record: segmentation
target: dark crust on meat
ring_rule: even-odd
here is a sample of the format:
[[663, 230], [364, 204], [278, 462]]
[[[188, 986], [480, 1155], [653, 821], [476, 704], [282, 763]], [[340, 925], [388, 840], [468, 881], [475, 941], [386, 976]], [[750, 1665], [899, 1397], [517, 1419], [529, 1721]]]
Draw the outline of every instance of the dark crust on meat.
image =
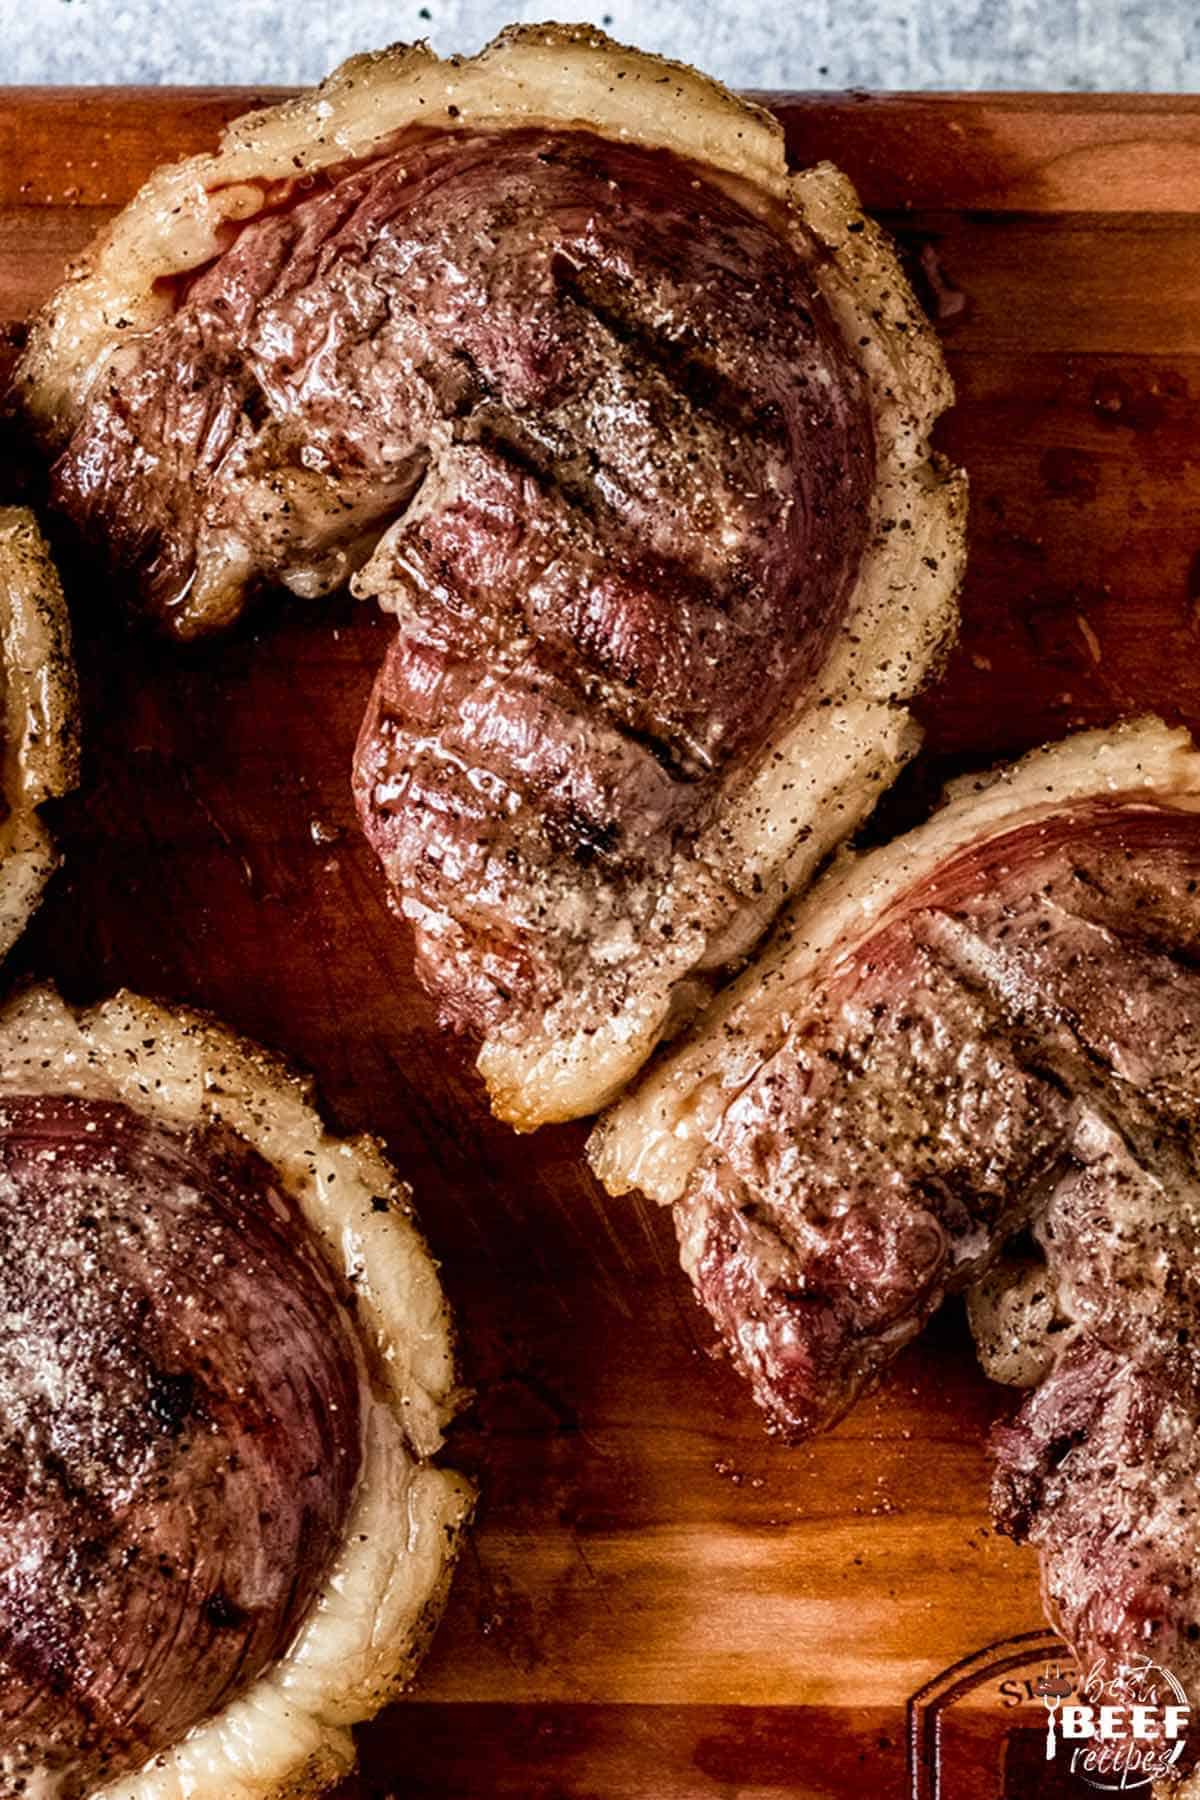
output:
[[324, 1260], [308, 1241], [268, 1164], [216, 1126], [179, 1134], [109, 1101], [11, 1096], [0, 1105], [0, 1200], [5, 1211], [2, 1306], [10, 1327], [0, 1374], [6, 1429], [0, 1470], [0, 1726], [2, 1767], [55, 1770], [72, 1796], [168, 1747], [235, 1696], [284, 1651], [317, 1591], [338, 1540], [358, 1474], [361, 1364]]
[[1147, 1657], [1167, 1668], [1200, 1701], [1200, 1438], [1200, 960], [1195, 947], [1200, 888], [1200, 815], [1191, 805], [1118, 794], [1076, 802], [952, 853], [902, 892], [870, 930], [835, 952], [775, 1054], [734, 1101], [677, 1208], [685, 1265], [776, 1428], [796, 1436], [834, 1419], [952, 1290], [977, 1282], [1015, 1232], [1041, 1256], [1041, 1378], [1012, 1421], [995, 1431], [994, 1507], [1000, 1529], [1039, 1547], [1048, 1614], [1087, 1668]]
[[1047, 1202], [1079, 1160], [1081, 1120], [1104, 1094], [1135, 1094], [1149, 1121], [1143, 1135], [1200, 1089], [1200, 979], [1191, 958], [1200, 865], [1200, 827], [1194, 813], [1119, 798], [1093, 800], [959, 854], [902, 899], [811, 996], [781, 1047], [733, 1102], [677, 1209], [686, 1267], [776, 1427], [797, 1436], [837, 1416], [923, 1323], [945, 1293], [977, 1278], [1010, 1232]]
[[[430, 457], [436, 466], [450, 441], [480, 448], [486, 461], [528, 477], [523, 512], [538, 515], [582, 588], [547, 591], [544, 630], [588, 657], [583, 620], [570, 630], [596, 555], [629, 570], [621, 628], [594, 638], [594, 678], [624, 690], [703, 756], [710, 738], [753, 737], [773, 699], [740, 673], [745, 657], [761, 677], [764, 646], [779, 637], [779, 659], [815, 665], [861, 543], [872, 468], [869, 413], [859, 378], [796, 247], [711, 182], [667, 153], [609, 143], [583, 132], [508, 131], [405, 139], [404, 148], [288, 196], [240, 233], [224, 256], [185, 285], [171, 319], [123, 349], [85, 408], [55, 473], [59, 502], [137, 579], [148, 604], [167, 618], [196, 576], [205, 534], [237, 538], [253, 577], [278, 581], [313, 548], [304, 531], [321, 505], [308, 491], [272, 511], [269, 499], [294, 480], [310, 490], [325, 482], [330, 535], [345, 539], [347, 514], [370, 535], [402, 512]], [[420, 535], [401, 557], [410, 604], [446, 602], [408, 572]], [[456, 582], [461, 629], [488, 601]], [[732, 531], [737, 545], [726, 555], [713, 540]], [[734, 688], [730, 717], [720, 710], [725, 688]]]
[[1072, 1343], [1010, 1424], [995, 1429], [991, 1443], [998, 1459], [992, 1501], [998, 1525], [1009, 1535], [1036, 1545], [1042, 1554], [1043, 1589], [1050, 1618], [1087, 1666], [1104, 1658], [1110, 1664], [1144, 1654], [1182, 1681], [1194, 1705], [1200, 1694], [1200, 1600], [1196, 1564], [1200, 1532], [1200, 1358], [1175, 1324], [1176, 1341], [1152, 1331], [1135, 1352], [1114, 1347], [1091, 1334]]
[[172, 318], [120, 352], [91, 396], [54, 474], [58, 503], [141, 584], [145, 604], [168, 620], [203, 575], [211, 546], [233, 543], [246, 579], [338, 581], [386, 531], [357, 584], [397, 613], [399, 629], [362, 736], [356, 786], [363, 823], [417, 932], [421, 971], [454, 1024], [482, 1033], [516, 1009], [546, 1008], [569, 986], [594, 924], [611, 914], [637, 942], [658, 939], [657, 899], [711, 817], [715, 776], [752, 750], [818, 669], [843, 612], [866, 538], [874, 451], [869, 400], [801, 250], [801, 227], [776, 232], [729, 192], [667, 153], [606, 142], [585, 132], [505, 131], [408, 139], [390, 154], [286, 196], [184, 289]]
[[[475, 502], [480, 469], [533, 481], [542, 550], [561, 526], [571, 542], [541, 584], [570, 641], [563, 659], [596, 718], [700, 789], [724, 768], [706, 831], [695, 794], [660, 911], [645, 934], [647, 890], [663, 886], [661, 867], [613, 870], [595, 943], [549, 911], [589, 916], [594, 890], [573, 885], [573, 865], [611, 852], [615, 820], [556, 807], [544, 833], [562, 845], [551, 909], [530, 866], [518, 895], [539, 927], [505, 923], [528, 938], [521, 999], [504, 988], [512, 970], [471, 967], [481, 921], [424, 908], [422, 957], [448, 1011], [483, 1034], [478, 1063], [498, 1112], [523, 1130], [601, 1107], [708, 992], [708, 971], [733, 967], [914, 750], [920, 734], [907, 708], [952, 638], [964, 553], [965, 477], [928, 450], [930, 429], [953, 395], [939, 347], [884, 232], [861, 211], [850, 182], [829, 164], [791, 171], [779, 121], [694, 71], [613, 43], [589, 25], [513, 27], [474, 58], [441, 60], [420, 44], [353, 58], [315, 90], [232, 123], [215, 153], [160, 168], [92, 246], [34, 324], [14, 381], [28, 420], [48, 454], [67, 450], [63, 495], [90, 512], [111, 479], [103, 442], [94, 458], [70, 441], [106, 405], [126, 460], [141, 421], [168, 413], [181, 436], [150, 476], [147, 493], [129, 547], [149, 562], [181, 636], [219, 627], [237, 615], [254, 583], [281, 579], [304, 596], [343, 582], [410, 498], [405, 530]], [[801, 273], [782, 335], [768, 314], [750, 321], [748, 383], [679, 335], [693, 308], [625, 306], [637, 284], [619, 243], [598, 288], [574, 255], [550, 256], [559, 296], [615, 340], [614, 368], [593, 386], [598, 414], [608, 408], [621, 352], [685, 428], [664, 436], [700, 441], [705, 413], [735, 437], [754, 478], [728, 488], [729, 454], [714, 457], [720, 481], [695, 483], [723, 528], [709, 532], [685, 488], [669, 491], [670, 540], [637, 529], [606, 582], [587, 579], [589, 539], [612, 550], [615, 472], [636, 463], [646, 434], [632, 411], [600, 468], [584, 430], [559, 455], [564, 419], [530, 406], [534, 430], [511, 431], [513, 407], [478, 406], [463, 366], [438, 386], [433, 428], [415, 460], [403, 432], [388, 448], [389, 491], [348, 465], [333, 470], [315, 404], [316, 442], [282, 428], [262, 383], [239, 396], [218, 342], [214, 367], [191, 303], [218, 267], [236, 264], [238, 246], [313, 203], [313, 221], [343, 182], [367, 180], [399, 152], [420, 160], [433, 142], [498, 145], [539, 135], [573, 155], [590, 144], [685, 176], [625, 234], [643, 264], [645, 239], [691, 209], [703, 228], [667, 261], [702, 260], [715, 212], [736, 213]], [[784, 387], [813, 375], [801, 409], [806, 453], [791, 470], [770, 546], [754, 542], [755, 482], [791, 428], [761, 377], [771, 343], [813, 330]], [[144, 351], [183, 316], [194, 329], [181, 349], [184, 380], [135, 394], [136, 420], [111, 390], [144, 385]], [[736, 349], [744, 269], [720, 264], [704, 285], [705, 310]], [[211, 473], [221, 465], [212, 519], [191, 547], [189, 460]], [[413, 598], [402, 555], [359, 584], [405, 614]], [[643, 491], [647, 519], [671, 486], [669, 460], [615, 494]], [[781, 608], [771, 557], [792, 563], [793, 591]], [[547, 1005], [537, 980], [548, 968], [562, 998]], [[518, 334], [512, 351], [536, 365], [540, 347]], [[757, 597], [776, 612], [774, 637], [754, 615]], [[592, 209], [599, 224], [622, 197], [614, 188]], [[371, 356], [370, 293], [360, 342]], [[312, 349], [311, 314], [294, 339]], [[850, 532], [833, 516], [849, 495]], [[234, 312], [253, 294], [226, 295]], [[477, 435], [456, 411], [463, 397]]]

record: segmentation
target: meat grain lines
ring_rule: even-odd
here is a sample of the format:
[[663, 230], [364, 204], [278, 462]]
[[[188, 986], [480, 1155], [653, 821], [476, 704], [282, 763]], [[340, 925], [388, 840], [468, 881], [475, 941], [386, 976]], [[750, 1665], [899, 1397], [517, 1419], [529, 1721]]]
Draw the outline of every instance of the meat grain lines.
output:
[[696, 72], [614, 43], [590, 26], [512, 26], [474, 57], [443, 62], [421, 43], [349, 60], [315, 90], [232, 123], [213, 152], [157, 169], [36, 317], [14, 378], [14, 401], [50, 467], [50, 496], [99, 564], [181, 641], [227, 627], [262, 587], [309, 600], [346, 586], [396, 617], [396, 633], [356, 761], [359, 810], [399, 909], [414, 927], [418, 973], [446, 1017], [479, 1037], [478, 1065], [498, 1113], [522, 1129], [596, 1112], [757, 938], [784, 899], [867, 813], [916, 746], [908, 705], [952, 640], [964, 544], [964, 477], [928, 445], [951, 393], [938, 340], [898, 266], [893, 245], [831, 163], [791, 172], [777, 122]]
[[[96, 993], [118, 982], [194, 997], [315, 1069], [344, 1123], [383, 1127], [420, 1190], [437, 1183], [444, 1204], [424, 1220], [446, 1269], [481, 1402], [465, 1451], [488, 1468], [482, 1533], [422, 1682], [414, 1727], [386, 1721], [367, 1734], [364, 1794], [387, 1790], [403, 1767], [413, 1793], [636, 1794], [647, 1754], [658, 1757], [658, 1796], [696, 1800], [736, 1783], [807, 1795], [903, 1792], [905, 1696], [960, 1656], [1041, 1621], [1033, 1558], [989, 1535], [983, 1435], [1005, 1398], [981, 1382], [962, 1329], [950, 1317], [834, 1432], [796, 1455], [765, 1441], [732, 1371], [711, 1361], [678, 1274], [668, 1221], [602, 1207], [578, 1170], [578, 1138], [566, 1129], [517, 1143], [482, 1117], [470, 1073], [448, 1059], [421, 996], [405, 983], [410, 951], [379, 906], [365, 853], [355, 842], [345, 771], [383, 635], [359, 608], [336, 602], [311, 620], [281, 620], [182, 666], [145, 643], [89, 647], [92, 807], [62, 813], [69, 863], [22, 958]], [[943, 441], [975, 474], [964, 644], [926, 710], [936, 757], [991, 758], [1143, 704], [1200, 725], [1189, 573], [1200, 538], [1187, 498], [1200, 392], [1200, 341], [1192, 302], [1200, 227], [1186, 211], [1200, 137], [1196, 103], [938, 99], [798, 102], [786, 109], [797, 157], [832, 154], [891, 217], [964, 304], [940, 325], [961, 396]], [[198, 149], [252, 97], [106, 95], [96, 116], [68, 95], [9, 102], [2, 127], [23, 154], [0, 156], [0, 311], [15, 320], [41, 299], [99, 220], [164, 155]]]

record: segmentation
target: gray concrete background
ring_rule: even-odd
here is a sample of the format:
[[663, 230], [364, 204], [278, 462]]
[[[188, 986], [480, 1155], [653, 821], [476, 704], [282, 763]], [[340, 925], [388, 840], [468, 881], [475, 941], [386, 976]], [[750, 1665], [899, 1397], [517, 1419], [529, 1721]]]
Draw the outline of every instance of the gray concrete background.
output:
[[426, 36], [438, 50], [473, 50], [511, 19], [589, 19], [623, 40], [691, 61], [734, 85], [764, 87], [979, 88], [1179, 90], [1195, 86], [1200, 75], [1200, 0], [954, 0], [783, 0], [725, 0], [722, 5], [696, 0], [533, 0], [232, 0], [0, 0], [0, 81], [8, 83], [292, 83], [313, 81], [350, 51]]

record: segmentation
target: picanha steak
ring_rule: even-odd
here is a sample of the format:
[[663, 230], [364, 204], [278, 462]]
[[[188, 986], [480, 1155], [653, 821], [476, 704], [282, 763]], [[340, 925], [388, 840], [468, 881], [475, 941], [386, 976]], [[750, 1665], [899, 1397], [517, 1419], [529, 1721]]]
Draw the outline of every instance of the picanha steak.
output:
[[375, 1713], [411, 1676], [438, 1615], [471, 1491], [430, 1459], [456, 1401], [447, 1309], [403, 1187], [370, 1140], [329, 1138], [303, 1084], [264, 1054], [204, 1019], [124, 995], [77, 1016], [48, 988], [11, 998], [0, 1013], [0, 1791], [5, 1800], [229, 1800], [234, 1796], [324, 1793], [354, 1762], [350, 1725]]
[[1005, 1529], [1040, 1546], [1049, 1613], [1083, 1660], [1151, 1653], [1200, 1696], [1200, 1628], [1197, 1424], [1200, 1341], [1200, 960], [1200, 756], [1185, 733], [1151, 722], [1079, 736], [988, 778], [964, 778], [928, 823], [879, 851], [843, 858], [788, 919], [767, 959], [733, 987], [701, 1029], [615, 1109], [593, 1139], [593, 1160], [613, 1192], [635, 1185], [674, 1206], [684, 1267], [774, 1428], [797, 1437], [835, 1420], [951, 1293], [981, 1285], [971, 1311], [987, 1365], [1002, 1379], [1031, 1384], [1030, 1396], [997, 1436], [996, 1514]]
[[474, 1039], [495, 1108], [521, 1128], [597, 1109], [758, 938], [782, 901], [869, 809], [918, 740], [907, 706], [952, 637], [963, 536], [964, 485], [929, 449], [929, 431], [952, 395], [939, 349], [886, 240], [834, 169], [789, 172], [777, 122], [690, 70], [621, 48], [588, 28], [533, 27], [507, 32], [476, 59], [440, 62], [420, 46], [352, 60], [312, 94], [234, 124], [217, 153], [157, 173], [35, 323], [17, 391], [49, 458], [53, 501], [145, 610], [182, 637], [224, 626], [262, 586], [311, 597], [348, 582], [396, 619], [354, 760], [357, 808], [444, 1021]]

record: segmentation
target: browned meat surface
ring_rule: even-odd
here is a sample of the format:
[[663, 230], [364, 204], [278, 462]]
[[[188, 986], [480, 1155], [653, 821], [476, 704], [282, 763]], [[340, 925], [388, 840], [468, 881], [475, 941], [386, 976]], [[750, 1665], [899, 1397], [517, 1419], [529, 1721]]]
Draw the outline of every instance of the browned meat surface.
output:
[[54, 470], [56, 500], [141, 588], [145, 604], [168, 621], [196, 583], [256, 581], [320, 591], [359, 569], [356, 586], [395, 612], [399, 629], [364, 727], [356, 771], [360, 816], [418, 937], [423, 974], [454, 1023], [481, 1031], [518, 1007], [537, 1013], [569, 989], [585, 960], [597, 1010], [618, 1011], [638, 986], [637, 960], [689, 935], [705, 946], [687, 890], [707, 899], [715, 877], [689, 854], [715, 812], [718, 775], [751, 750], [819, 668], [839, 623], [866, 538], [875, 457], [869, 400], [796, 239], [775, 231], [734, 195], [667, 153], [609, 143], [581, 132], [427, 135], [321, 186], [288, 194], [192, 283], [173, 318], [116, 355]]
[[641, 957], [669, 948], [680, 925], [670, 884], [682, 840], [685, 854], [693, 791], [673, 778], [646, 747], [580, 706], [570, 683], [546, 669], [533, 649], [502, 673], [400, 634], [390, 648], [361, 734], [356, 762], [356, 792], [364, 826], [416, 931], [419, 973], [439, 1001], [444, 1021], [471, 1031], [497, 1024], [511, 1009], [550, 1005], [593, 963], [592, 1005], [615, 1010], [630, 997]]
[[[1169, 1330], [1151, 1334], [1144, 1345], [1116, 1348], [1091, 1334], [1072, 1343], [1024, 1404], [1015, 1422], [992, 1434], [998, 1461], [993, 1503], [1001, 1528], [1041, 1550], [1045, 1601], [1052, 1620], [1088, 1666], [1107, 1656], [1109, 1668], [1140, 1653], [1172, 1671], [1195, 1702], [1200, 1695], [1200, 1589], [1196, 1572], [1200, 1537], [1200, 1365], [1190, 1338], [1196, 1317], [1194, 1294], [1185, 1341], [1172, 1343]], [[1194, 1227], [1188, 1233], [1193, 1257], [1197, 1249]]]
[[117, 1105], [72, 1098], [15, 1098], [0, 1106], [0, 1792], [78, 1795], [172, 1743], [253, 1680], [287, 1645], [324, 1575], [360, 1466], [357, 1361], [336, 1297], [265, 1163], [216, 1133], [176, 1136]]
[[1144, 1652], [1179, 1676], [1193, 1697], [1200, 1697], [1200, 1593], [1196, 1573], [1200, 1544], [1200, 1204], [1194, 1119], [1200, 1084], [1196, 1063], [1195, 974], [1190, 970], [1172, 985], [1179, 998], [1159, 994], [1156, 1020], [1140, 1021], [1133, 1086], [1077, 1134], [1074, 1163], [1034, 1225], [1067, 1347], [1009, 1424], [995, 1431], [994, 1511], [1004, 1530], [1040, 1548], [1047, 1608], [1067, 1639], [1089, 1658]]
[[[863, 541], [862, 503], [871, 485], [871, 429], [862, 385], [799, 253], [728, 194], [670, 155], [571, 133], [506, 132], [427, 137], [312, 191], [288, 195], [193, 282], [170, 321], [126, 347], [91, 397], [54, 472], [58, 500], [142, 585], [147, 603], [167, 616], [213, 554], [236, 547], [252, 577], [333, 585], [346, 572], [345, 541], [379, 536], [426, 479], [410, 529], [400, 531], [374, 570], [371, 592], [396, 586], [399, 611], [463, 652], [497, 635], [529, 634], [583, 662], [621, 718], [630, 710], [678, 756], [701, 767], [757, 733], [785, 685], [817, 664]], [[312, 568], [328, 545], [339, 547], [319, 583]]]
[[[734, 1099], [676, 1211], [686, 1268], [775, 1425], [800, 1434], [836, 1417], [951, 1290], [962, 1288], [986, 1268], [1007, 1235], [1052, 1204], [1047, 1228], [1097, 1180], [1095, 1144], [1104, 1124], [1128, 1137], [1130, 1170], [1158, 1171], [1165, 1141], [1200, 1094], [1200, 964], [1193, 962], [1200, 832], [1194, 813], [1098, 798], [1040, 824], [1026, 824], [955, 856], [901, 903], [829, 973], [774, 1054]], [[1095, 1269], [1102, 1289], [1150, 1280], [1166, 1212], [1155, 1232], [1129, 1221], [1111, 1227], [1107, 1266]]]
[[676, 1211], [686, 1267], [775, 1426], [799, 1435], [837, 1416], [949, 1292], [973, 1283], [1018, 1230], [1045, 1261], [1029, 1293], [1039, 1320], [1041, 1380], [996, 1439], [995, 1511], [1002, 1528], [1039, 1546], [1050, 1615], [1085, 1663], [1146, 1653], [1172, 1670], [1200, 1699], [1200, 1184], [1200, 961], [1196, 949], [1200, 816], [1142, 799], [1094, 798], [955, 854], [893, 901], [875, 928], [834, 960], [773, 1056], [735, 1098]]

